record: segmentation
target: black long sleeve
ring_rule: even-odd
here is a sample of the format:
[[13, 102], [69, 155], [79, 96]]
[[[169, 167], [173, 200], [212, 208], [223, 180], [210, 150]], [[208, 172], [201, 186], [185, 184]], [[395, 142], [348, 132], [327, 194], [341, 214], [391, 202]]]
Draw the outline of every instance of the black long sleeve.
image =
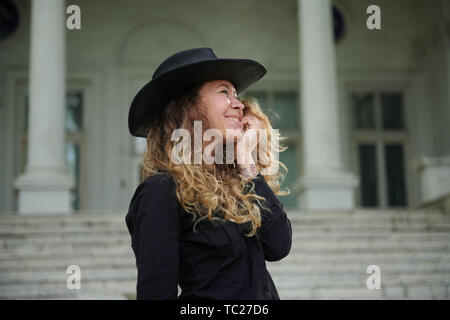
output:
[[272, 190], [265, 180], [263, 176], [259, 174], [252, 181], [255, 185], [255, 193], [260, 196], [263, 196], [266, 200], [265, 205], [269, 208], [271, 212], [267, 212], [267, 210], [261, 210], [262, 221], [262, 225], [260, 229], [260, 240], [266, 261], [279, 261], [288, 255], [290, 251], [292, 242], [292, 227], [282, 204]]
[[177, 209], [171, 193], [172, 185], [168, 177], [158, 176], [146, 181], [132, 200], [131, 214], [127, 217], [127, 222], [132, 238], [132, 245], [136, 258], [137, 272], [137, 299], [150, 299], [155, 300], [163, 299], [177, 300], [179, 273], [179, 259], [180, 229]]

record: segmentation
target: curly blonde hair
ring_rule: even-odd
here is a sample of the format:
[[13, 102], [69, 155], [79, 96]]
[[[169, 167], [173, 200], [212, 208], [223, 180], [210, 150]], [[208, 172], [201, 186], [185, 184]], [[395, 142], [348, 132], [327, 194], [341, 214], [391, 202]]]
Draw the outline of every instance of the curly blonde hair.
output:
[[[176, 164], [172, 159], [172, 150], [177, 143], [170, 138], [175, 129], [185, 128], [193, 137], [194, 129], [194, 120], [201, 120], [203, 131], [209, 128], [207, 117], [199, 111], [198, 104], [200, 97], [199, 93], [203, 83], [196, 83], [195, 85], [179, 94], [148, 123], [147, 148], [143, 159], [142, 180], [157, 174], [168, 173], [172, 176], [176, 184], [176, 197], [183, 208], [193, 215], [194, 231], [197, 223], [205, 219], [211, 220], [232, 221], [239, 224], [244, 223], [250, 223], [251, 227], [245, 236], [252, 237], [261, 225], [261, 214], [258, 205], [264, 210], [268, 209], [264, 203], [265, 198], [255, 194], [253, 183], [240, 174], [236, 163], [230, 164], [215, 164], [209, 165], [205, 163], [197, 164]], [[255, 98], [240, 99], [244, 107], [244, 114], [251, 113], [262, 121], [268, 133], [266, 153], [264, 164], [259, 157], [255, 160], [259, 171], [276, 163], [287, 173], [287, 169], [284, 164], [274, 159], [272, 152], [282, 152], [288, 148], [278, 145], [271, 149], [271, 142], [274, 137], [270, 121], [261, 109]], [[275, 194], [283, 196], [290, 194], [290, 190], [281, 192], [280, 187], [285, 175], [279, 171], [273, 175], [262, 175]], [[278, 134], [278, 141], [284, 139]]]

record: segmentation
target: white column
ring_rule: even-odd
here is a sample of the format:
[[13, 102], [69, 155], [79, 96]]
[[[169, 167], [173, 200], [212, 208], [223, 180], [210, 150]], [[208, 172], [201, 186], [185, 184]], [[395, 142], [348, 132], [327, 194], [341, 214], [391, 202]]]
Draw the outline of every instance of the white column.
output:
[[300, 208], [309, 210], [320, 209], [351, 209], [355, 206], [354, 191], [358, 181], [351, 173], [345, 172], [341, 152], [341, 144], [339, 128], [337, 85], [334, 42], [332, 30], [332, 8], [330, 0], [298, 0], [299, 16], [300, 53], [301, 97], [304, 165], [303, 174], [300, 178], [300, 193], [299, 202]]
[[31, 40], [29, 86], [30, 97], [29, 102], [28, 137], [28, 147], [27, 164], [25, 172], [15, 180], [15, 186], [19, 191], [19, 204], [18, 209], [20, 213], [67, 213], [71, 211], [70, 202], [70, 190], [74, 185], [73, 180], [67, 172], [65, 161], [65, 100], [66, 90], [65, 17], [65, 1], [33, 0], [31, 4]]

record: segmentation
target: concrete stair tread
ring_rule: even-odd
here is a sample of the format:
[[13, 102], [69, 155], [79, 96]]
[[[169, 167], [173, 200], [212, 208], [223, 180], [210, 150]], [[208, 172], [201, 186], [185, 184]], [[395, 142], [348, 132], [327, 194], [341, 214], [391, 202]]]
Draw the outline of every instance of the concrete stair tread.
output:
[[[403, 240], [406, 241], [414, 241], [429, 240], [433, 241], [444, 240], [450, 240], [450, 233], [442, 232], [410, 232], [388, 233], [388, 234], [376, 232], [366, 232], [362, 231], [349, 234], [345, 233], [340, 234], [336, 233], [332, 234], [327, 234], [312, 232], [299, 232], [303, 230], [293, 229], [293, 240], [308, 240], [312, 241], [321, 240], [345, 241], [366, 240], [370, 241], [387, 239], [397, 241]], [[109, 241], [118, 239], [122, 240], [125, 239], [130, 240], [130, 236], [127, 230], [121, 230], [121, 232], [116, 232], [113, 230], [108, 230], [97, 233], [95, 229], [93, 232], [84, 230], [82, 234], [59, 233], [55, 232], [46, 234], [26, 235], [19, 233], [14, 237], [9, 234], [3, 235], [0, 240], [0, 244], [5, 243], [21, 243], [25, 240], [30, 240], [47, 243], [65, 241], [78, 241], [82, 242], [89, 241]]]
[[[32, 284], [17, 284], [0, 286], [0, 296], [5, 299], [37, 298], [42, 297], [64, 295], [62, 296], [81, 294], [75, 289], [71, 290], [67, 289], [65, 280], [64, 282], [56, 284], [42, 284], [38, 285]], [[117, 280], [113, 282], [95, 281], [81, 284], [81, 292], [103, 292], [103, 294], [126, 293], [135, 293], [136, 289], [136, 280], [126, 279], [128, 280]]]
[[[354, 254], [350, 256], [343, 256], [339, 255], [331, 256], [313, 255], [290, 255], [282, 260], [277, 262], [266, 262], [267, 266], [289, 266], [294, 265], [300, 268], [311, 266], [313, 268], [320, 268], [329, 266], [344, 267], [348, 266], [361, 265], [367, 266], [373, 264], [381, 265], [386, 264], [391, 265], [406, 264], [410, 265], [427, 264], [440, 266], [450, 265], [450, 253], [446, 255], [426, 253], [428, 254], [416, 255], [406, 254], [400, 255], [396, 254], [386, 255], [373, 255], [369, 254], [361, 255]], [[86, 258], [81, 256], [75, 257], [60, 258], [56, 260], [52, 258], [21, 259], [1, 260], [0, 271], [5, 270], [41, 270], [62, 269], [70, 265], [75, 264], [92, 268], [117, 267], [135, 265], [134, 257], [131, 253], [122, 257], [102, 257], [94, 256], [90, 258]]]
[[2, 250], [0, 253], [0, 261], [4, 260], [19, 259], [19, 258], [26, 259], [55, 258], [87, 257], [108, 257], [115, 256], [113, 257], [127, 256], [134, 257], [131, 246], [123, 246], [119, 247], [106, 247], [102, 248], [94, 247], [88, 247], [90, 248], [83, 247], [77, 250], [76, 248], [75, 251], [72, 247], [68, 247], [65, 249], [52, 250], [51, 248], [47, 248], [43, 251], [37, 252], [34, 250], [24, 250], [20, 251]]
[[[293, 232], [301, 234], [313, 234], [319, 232], [328, 232], [331, 234], [363, 234], [367, 232], [380, 235], [381, 234], [389, 235], [393, 232], [400, 234], [405, 233], [416, 233], [426, 231], [436, 233], [446, 233], [450, 232], [450, 223], [446, 224], [427, 224], [399, 225], [369, 225], [365, 226], [361, 225], [309, 225], [311, 226], [301, 225], [293, 226]], [[123, 227], [93, 228], [88, 228], [78, 227], [55, 230], [51, 228], [33, 229], [28, 228], [18, 229], [11, 229], [3, 228], [0, 232], [1, 239], [15, 238], [23, 239], [41, 237], [46, 237], [53, 238], [57, 235], [61, 237], [87, 236], [92, 235], [111, 235], [118, 234], [124, 236], [129, 234], [127, 229]]]
[[[417, 248], [430, 245], [444, 245], [450, 243], [450, 238], [446, 236], [444, 237], [435, 236], [423, 237], [403, 237], [389, 236], [391, 237], [370, 238], [356, 237], [352, 238], [334, 237], [293, 237], [293, 242], [296, 247], [304, 247], [327, 246], [330, 242], [341, 245], [343, 247], [350, 248], [355, 246], [362, 247], [367, 247], [391, 245], [397, 247], [408, 247], [417, 244]], [[45, 238], [38, 238], [27, 241], [23, 239], [8, 239], [0, 240], [0, 247], [4, 249], [14, 249], [18, 248], [47, 246], [51, 247], [66, 246], [71, 245], [76, 247], [98, 245], [102, 247], [106, 245], [109, 246], [116, 246], [131, 245], [131, 240], [129, 236], [125, 237], [113, 236], [91, 236], [93, 237]]]
[[[272, 265], [267, 267], [272, 276], [277, 277], [302, 277], [315, 276], [347, 278], [356, 278], [366, 279], [368, 276], [366, 272], [368, 265], [362, 264], [343, 265], [342, 266], [324, 265], [317, 266], [281, 265], [276, 266]], [[450, 267], [447, 263], [434, 264], [436, 263], [406, 264], [388, 264], [379, 264], [383, 278], [391, 276], [408, 275], [423, 275], [444, 276], [450, 280]], [[0, 274], [0, 284], [7, 282], [23, 282], [44, 283], [65, 281], [67, 277], [66, 270], [68, 265], [61, 268], [50, 270], [35, 270], [11, 271]], [[94, 267], [78, 264], [81, 270], [82, 281], [101, 280], [126, 279], [130, 277], [136, 277], [137, 272], [134, 264], [130, 263], [129, 264], [92, 268]]]
[[129, 255], [124, 257], [93, 257], [88, 259], [80, 257], [81, 258], [53, 259], [18, 260], [2, 260], [0, 266], [0, 272], [5, 271], [41, 271], [58, 269], [56, 270], [63, 270], [70, 265], [77, 265], [92, 268], [118, 268], [131, 266], [135, 267], [135, 263], [134, 256]]

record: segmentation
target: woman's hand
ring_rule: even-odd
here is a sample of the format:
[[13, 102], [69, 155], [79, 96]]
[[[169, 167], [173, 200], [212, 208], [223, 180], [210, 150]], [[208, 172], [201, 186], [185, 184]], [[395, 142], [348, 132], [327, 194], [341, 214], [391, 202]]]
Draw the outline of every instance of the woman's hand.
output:
[[237, 160], [238, 166], [242, 174], [248, 178], [251, 178], [257, 175], [258, 173], [254, 159], [252, 155], [256, 149], [258, 142], [258, 129], [263, 129], [263, 124], [261, 120], [250, 114], [246, 114], [243, 118], [242, 122], [247, 129], [237, 143]]
[[247, 114], [243, 116], [242, 122], [244, 126], [244, 128], [251, 129], [263, 129], [263, 123], [260, 119], [255, 116], [251, 114]]

